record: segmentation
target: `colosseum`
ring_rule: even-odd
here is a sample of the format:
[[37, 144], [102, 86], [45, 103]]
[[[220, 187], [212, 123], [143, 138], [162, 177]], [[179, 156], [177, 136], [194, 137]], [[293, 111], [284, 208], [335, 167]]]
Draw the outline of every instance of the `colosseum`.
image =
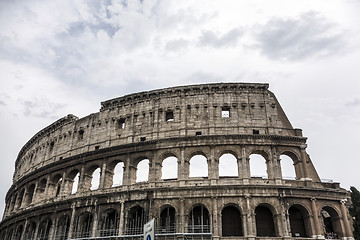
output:
[[[275, 96], [268, 88], [268, 84], [238, 83], [218, 83], [175, 87], [131, 94], [102, 102], [100, 111], [79, 119], [73, 115], [67, 115], [35, 134], [21, 149], [16, 160], [12, 184], [6, 196], [6, 205], [0, 228], [0, 238], [4, 240], [127, 239], [143, 239], [143, 225], [151, 219], [155, 219], [155, 238], [162, 239], [352, 239], [352, 220], [348, 213], [350, 201], [348, 191], [339, 187], [339, 183], [321, 181], [306, 150], [307, 138], [302, 135], [302, 130], [293, 128]], [[283, 175], [283, 166], [286, 158], [295, 174], [291, 179]], [[256, 174], [255, 166], [264, 167], [264, 176]]]

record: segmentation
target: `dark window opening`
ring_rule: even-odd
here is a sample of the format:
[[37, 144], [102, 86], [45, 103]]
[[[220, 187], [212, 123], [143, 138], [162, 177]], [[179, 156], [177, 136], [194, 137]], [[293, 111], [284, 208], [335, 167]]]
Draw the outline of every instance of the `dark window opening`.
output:
[[228, 206], [223, 209], [221, 213], [222, 215], [222, 234], [224, 237], [227, 236], [243, 236], [242, 227], [242, 223], [240, 211], [235, 207], [233, 206]]
[[259, 130], [253, 129], [253, 134], [259, 134]]
[[305, 226], [304, 217], [301, 211], [297, 208], [293, 206], [289, 208], [289, 217], [290, 221], [291, 233], [293, 237], [306, 237], [306, 233]]
[[141, 142], [146, 141], [146, 137], [141, 137], [140, 140]]
[[54, 147], [54, 142], [51, 142], [49, 147], [49, 151], [52, 152]]
[[95, 146], [95, 150], [99, 150], [100, 148], [100, 146]]
[[118, 226], [119, 218], [118, 213], [113, 209], [109, 209], [103, 218], [102, 227], [100, 231], [100, 235], [101, 237], [106, 236], [116, 236], [118, 233]]
[[80, 130], [78, 133], [78, 139], [81, 140], [83, 139], [84, 135], [84, 130]]
[[167, 111], [166, 114], [166, 121], [169, 122], [174, 121], [174, 115], [173, 111]]
[[93, 221], [93, 217], [91, 213], [87, 212], [85, 212], [79, 216], [75, 224], [75, 227], [73, 235], [72, 239], [73, 238], [87, 238], [91, 237]]
[[129, 235], [142, 234], [143, 232], [143, 226], [147, 221], [147, 217], [145, 211], [142, 207], [138, 206], [137, 206], [130, 209], [128, 222], [127, 227], [127, 234]]
[[201, 136], [202, 134], [202, 132], [200, 131], [198, 131], [194, 134], [197, 136]]
[[120, 118], [118, 121], [118, 128], [123, 129], [125, 128], [125, 118]]
[[229, 118], [230, 116], [230, 108], [228, 107], [222, 107], [221, 116], [223, 118]]
[[189, 232], [192, 233], [206, 233], [210, 232], [210, 222], [209, 213], [207, 209], [203, 206], [199, 206], [192, 208], [192, 209], [189, 216]]
[[176, 232], [175, 213], [175, 209], [172, 207], [168, 207], [163, 210], [162, 211], [160, 215], [160, 228], [161, 233], [174, 233]]
[[68, 239], [68, 235], [70, 226], [70, 220], [68, 216], [62, 216], [58, 222], [58, 223], [56, 231], [56, 239], [59, 240], [64, 240]]
[[47, 240], [49, 239], [50, 229], [52, 224], [50, 220], [45, 220], [47, 221], [44, 221], [40, 223], [37, 236], [39, 237], [37, 238], [43, 240]]
[[270, 210], [266, 207], [262, 206], [258, 206], [255, 210], [256, 224], [257, 236], [266, 237], [275, 237], [275, 232], [273, 216]]

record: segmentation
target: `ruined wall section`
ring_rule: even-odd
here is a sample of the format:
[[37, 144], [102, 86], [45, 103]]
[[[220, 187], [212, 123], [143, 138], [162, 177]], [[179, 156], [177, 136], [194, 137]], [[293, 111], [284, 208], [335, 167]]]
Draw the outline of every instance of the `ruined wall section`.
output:
[[[301, 136], [301, 130], [293, 129], [276, 98], [268, 89], [268, 84], [223, 83], [225, 84], [212, 84], [177, 87], [132, 94], [103, 102], [100, 111], [80, 119], [72, 115], [63, 118], [36, 134], [23, 148], [20, 152], [16, 164], [16, 170], [13, 178], [14, 182], [35, 170], [49, 164], [83, 153], [125, 144], [169, 138], [202, 135], [251, 135], [255, 134], [264, 135]], [[222, 116], [222, 111], [228, 111], [229, 116]]]

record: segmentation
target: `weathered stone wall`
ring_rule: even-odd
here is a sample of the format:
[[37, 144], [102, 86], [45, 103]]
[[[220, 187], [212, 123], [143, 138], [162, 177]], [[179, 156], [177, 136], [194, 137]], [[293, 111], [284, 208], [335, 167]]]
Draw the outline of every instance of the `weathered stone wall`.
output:
[[[252, 238], [262, 234], [257, 224], [256, 211], [271, 211], [275, 237], [292, 238], [293, 218], [298, 213], [304, 220], [303, 237], [314, 238], [325, 234], [323, 212], [327, 211], [332, 220], [334, 231], [340, 237], [351, 238], [352, 234], [345, 201], [348, 197], [347, 191], [340, 188], [338, 183], [322, 183], [306, 151], [306, 138], [302, 136], [301, 130], [292, 127], [276, 98], [268, 89], [268, 84], [213, 84], [178, 87], [133, 94], [103, 102], [99, 112], [80, 119], [70, 114], [37, 133], [21, 150], [17, 159], [13, 183], [6, 197], [6, 207], [0, 229], [0, 238], [8, 240], [21, 240], [30, 234], [35, 239], [47, 234], [48, 239], [59, 239], [62, 233], [66, 238], [98, 237], [110, 231], [106, 228], [107, 216], [115, 221], [111, 231], [116, 231], [116, 235], [131, 234], [132, 214], [141, 208], [145, 219], [156, 218], [157, 226], [161, 226], [163, 209], [175, 209], [174, 228], [178, 233], [190, 233], [194, 227], [192, 210], [201, 206], [202, 211], [208, 211], [209, 224], [203, 224], [215, 238], [227, 238], [222, 223], [227, 207], [240, 212], [241, 220], [239, 239]], [[219, 176], [220, 157], [229, 153], [236, 159], [238, 175], [230, 177]], [[191, 158], [199, 154], [207, 159], [207, 177], [190, 177]], [[267, 173], [265, 178], [253, 177], [250, 168], [250, 158], [252, 154], [259, 154], [264, 157]], [[171, 156], [177, 159], [177, 177], [173, 179], [162, 179], [163, 160]], [[289, 181], [283, 178], [280, 157], [284, 155], [291, 157], [297, 178]], [[147, 182], [137, 182], [138, 164], [145, 159], [149, 161], [149, 173]], [[113, 186], [115, 168], [119, 163], [123, 164], [122, 185]], [[100, 169], [98, 189], [91, 189], [95, 169]], [[89, 223], [86, 236], [82, 227], [84, 222]], [[72, 192], [77, 175], [79, 184], [76, 191]]]

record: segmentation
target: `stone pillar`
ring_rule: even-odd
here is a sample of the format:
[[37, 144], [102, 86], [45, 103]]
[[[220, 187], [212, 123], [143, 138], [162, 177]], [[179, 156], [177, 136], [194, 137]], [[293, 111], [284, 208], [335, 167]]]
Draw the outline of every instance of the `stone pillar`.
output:
[[214, 239], [218, 239], [219, 237], [219, 230], [221, 221], [219, 219], [220, 214], [218, 213], [217, 202], [217, 197], [213, 197], [212, 199], [213, 211], [212, 216], [213, 214], [212, 227], [212, 231], [214, 235], [213, 237]]
[[247, 227], [247, 235], [244, 231], [244, 235], [246, 234], [247, 237], [252, 238], [254, 239], [256, 234], [255, 233], [254, 229], [257, 227], [254, 228], [253, 223], [253, 217], [251, 208], [250, 203], [250, 199], [251, 199], [250, 195], [245, 195], [246, 203], [246, 216], [244, 222], [244, 226], [246, 223]]
[[308, 173], [307, 165], [307, 161], [308, 155], [307, 157], [306, 149], [307, 145], [305, 144], [300, 146], [301, 150], [301, 158], [302, 170], [302, 174], [304, 174], [300, 177], [303, 178], [308, 179], [312, 179], [311, 178]]
[[128, 154], [126, 159], [124, 163], [123, 172], [123, 183], [121, 184], [126, 185], [130, 185], [131, 183], [130, 178], [131, 180], [130, 171], [130, 158], [129, 154]]
[[98, 222], [98, 213], [99, 205], [98, 207], [97, 202], [95, 202], [94, 205], [93, 223], [91, 237], [94, 237], [92, 238], [96, 237]]
[[289, 227], [289, 221], [287, 211], [285, 206], [284, 205], [286, 204], [283, 196], [278, 197], [281, 208], [281, 217], [280, 215], [281, 226], [283, 229], [282, 231], [285, 239], [291, 238], [291, 234], [290, 233], [291, 231]]
[[48, 175], [46, 181], [46, 185], [44, 191], [44, 198], [47, 199], [48, 198], [50, 183], [50, 175]]
[[20, 202], [19, 207], [20, 208], [22, 208], [26, 206], [26, 201], [28, 193], [28, 188], [24, 188], [24, 193], [21, 200], [19, 197]]
[[106, 170], [107, 166], [106, 162], [103, 162], [101, 169], [100, 180], [99, 185], [99, 189], [103, 189], [105, 188], [105, 184], [106, 178], [105, 179], [106, 174]]
[[21, 232], [20, 240], [25, 240], [26, 234], [27, 224], [28, 226], [29, 222], [28, 218], [26, 218], [25, 221], [22, 233]]
[[243, 167], [244, 169], [242, 158], [240, 157], [238, 157], [237, 160], [238, 176], [239, 179], [242, 179], [244, 177], [243, 174]]
[[350, 225], [348, 218], [348, 213], [347, 209], [345, 205], [346, 199], [342, 199], [340, 202], [341, 206], [341, 210], [342, 218], [344, 223], [345, 229], [345, 233], [343, 234], [347, 237], [351, 237], [352, 235], [352, 233]]
[[323, 231], [321, 230], [321, 226], [319, 220], [319, 215], [318, 210], [316, 204], [316, 199], [314, 198], [312, 198], [310, 199], [311, 203], [311, 208], [314, 222], [315, 226], [315, 235], [317, 235], [312, 237], [315, 238], [321, 238], [322, 234], [323, 236]]
[[119, 222], [119, 228], [118, 235], [120, 236], [124, 235], [125, 232], [124, 231], [125, 228], [124, 223], [124, 203], [122, 200], [120, 203], [120, 207]]
[[71, 207], [72, 209], [72, 211], [70, 221], [69, 230], [68, 234], [67, 239], [72, 239], [73, 231], [75, 227], [74, 225], [73, 227], [74, 224], [76, 212], [76, 203], [74, 202]]
[[78, 186], [78, 190], [81, 192], [86, 191], [84, 184], [85, 186], [85, 167], [83, 164], [80, 171], [80, 174]]
[[51, 221], [51, 225], [49, 235], [49, 239], [54, 239], [56, 232], [56, 228], [58, 220], [57, 217], [55, 220]]
[[40, 224], [40, 222], [36, 224], [36, 226], [33, 239], [37, 239], [39, 237], [37, 237]]
[[211, 146], [210, 147], [210, 155], [208, 161], [207, 159], [208, 165], [208, 178], [212, 180], [219, 179], [219, 163], [218, 159], [215, 159], [215, 150], [213, 145]]
[[184, 233], [185, 231], [185, 217], [184, 202], [184, 198], [180, 198], [179, 201], [179, 224], [178, 228], [180, 229], [177, 229], [179, 233]]

